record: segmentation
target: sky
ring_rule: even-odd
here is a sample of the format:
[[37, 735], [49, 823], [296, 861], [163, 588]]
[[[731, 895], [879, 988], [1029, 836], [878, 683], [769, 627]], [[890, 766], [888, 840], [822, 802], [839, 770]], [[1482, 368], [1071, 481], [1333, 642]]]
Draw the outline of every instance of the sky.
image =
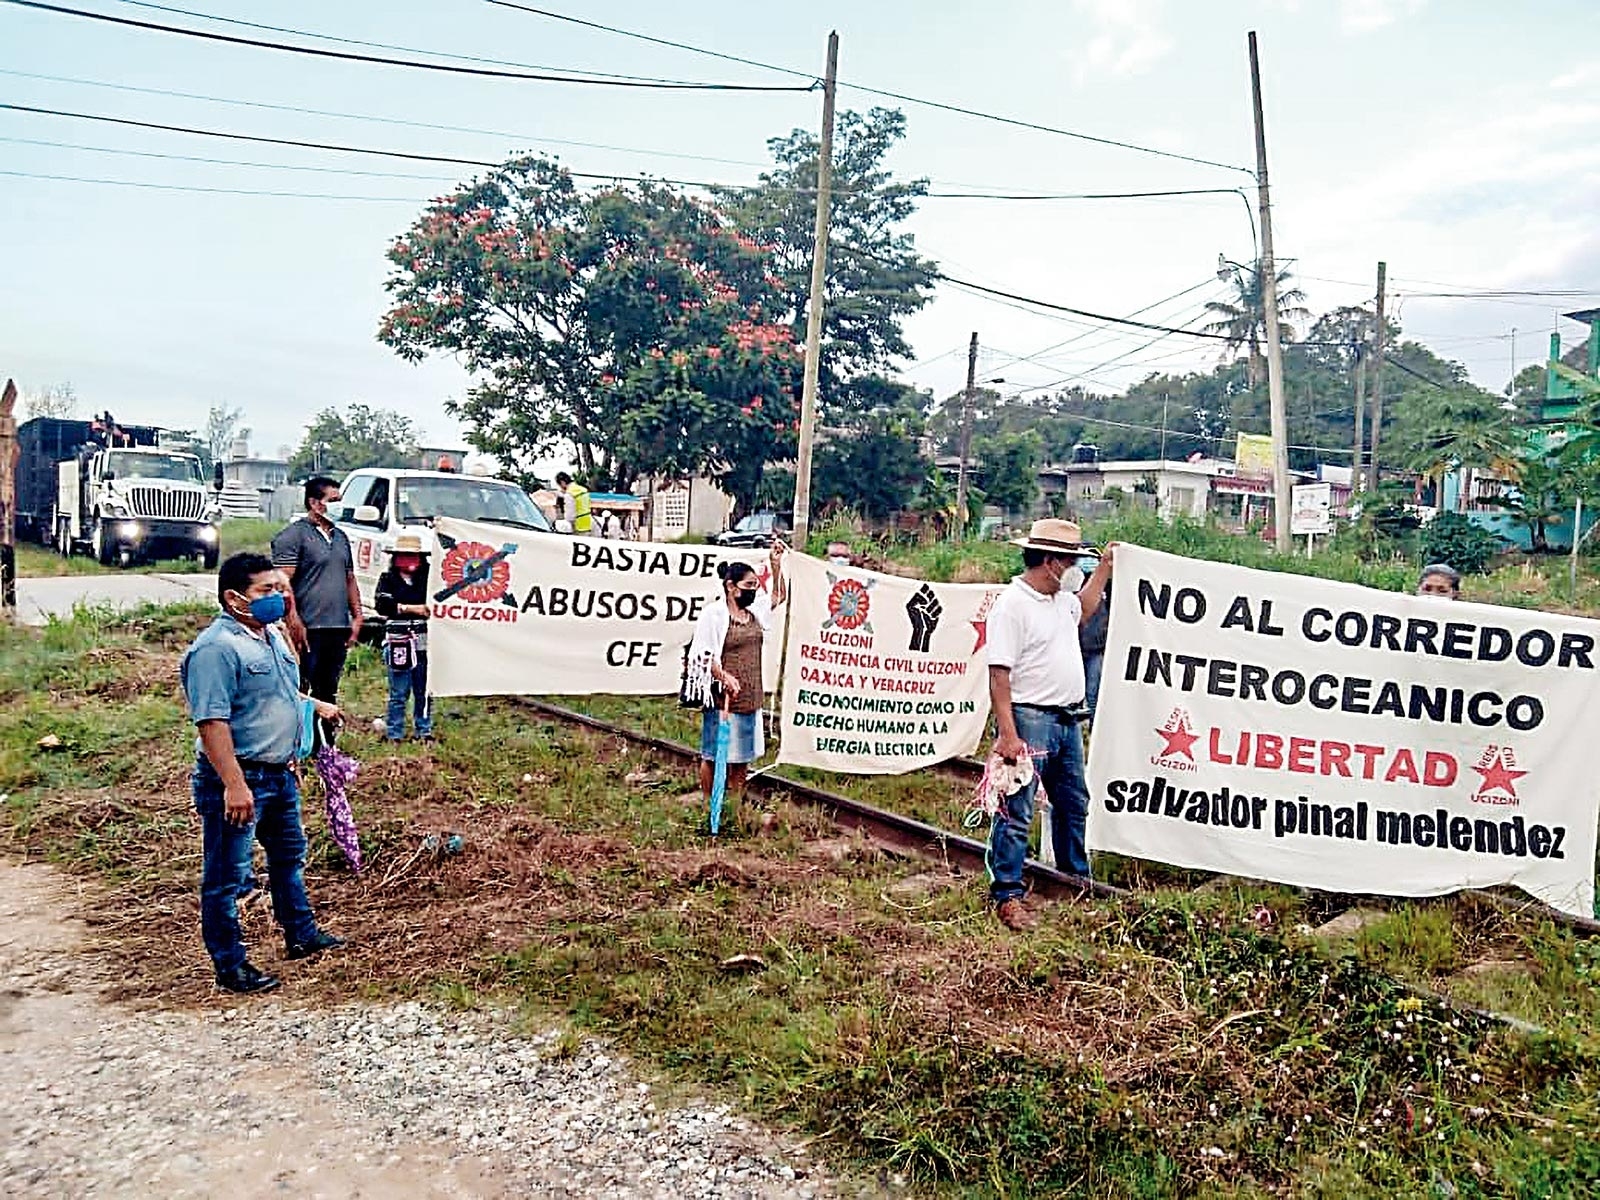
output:
[[[914, 0], [737, 7], [694, 0], [529, 0], [570, 16], [821, 75], [828, 31], [840, 33], [840, 108], [903, 107], [909, 132], [889, 163], [898, 176], [930, 178], [934, 191], [1075, 192], [1242, 188], [1255, 203], [1246, 31], [1260, 36], [1275, 244], [1316, 311], [1371, 299], [1378, 260], [1388, 261], [1390, 303], [1406, 330], [1498, 391], [1517, 367], [1543, 361], [1552, 328], [1573, 344], [1584, 331], [1556, 314], [1600, 304], [1600, 9], [1592, 0], [1548, 0], [1528, 8], [1491, 0]], [[25, 391], [69, 380], [88, 409], [173, 428], [201, 426], [211, 405], [239, 406], [258, 454], [297, 444], [314, 412], [359, 401], [411, 415], [432, 445], [462, 441], [443, 405], [472, 382], [453, 360], [407, 365], [374, 338], [385, 305], [386, 248], [424, 206], [472, 169], [255, 144], [0, 108], [0, 369]], [[820, 93], [681, 93], [483, 78], [312, 58], [112, 25], [0, 2], [0, 103], [211, 129], [497, 161], [521, 151], [549, 153], [574, 170], [744, 184], [769, 162], [766, 139], [819, 125]], [[1076, 308], [1172, 325], [1199, 324], [1204, 302], [1222, 295], [1217, 257], [1247, 262], [1255, 254], [1245, 200], [1229, 195], [1111, 201], [925, 200], [907, 229], [948, 276]], [[544, 68], [739, 83], [794, 83], [783, 75], [474, 0], [172, 0], [168, 8], [119, 0], [61, 0], [69, 7], [247, 37], [422, 58], [216, 23], [178, 11]], [[1216, 345], [1055, 317], [946, 286], [906, 326], [915, 356], [895, 373], [943, 397], [962, 387], [969, 334], [980, 334], [979, 375], [1006, 393], [1074, 384], [1115, 391], [1154, 371], [1207, 370], [1218, 361]], [[870, 96], [855, 83], [1209, 161], [1204, 165]], [[1575, 292], [1570, 296], [1460, 296], [1489, 291]]]

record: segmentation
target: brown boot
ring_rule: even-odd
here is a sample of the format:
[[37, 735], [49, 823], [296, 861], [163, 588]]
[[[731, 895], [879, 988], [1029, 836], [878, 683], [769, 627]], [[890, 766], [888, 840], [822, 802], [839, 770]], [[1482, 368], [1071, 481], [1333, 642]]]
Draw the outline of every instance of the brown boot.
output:
[[996, 909], [997, 918], [1009, 929], [1020, 932], [1031, 930], [1034, 925], [1034, 919], [1027, 911], [1021, 898], [1013, 898], [1000, 903]]

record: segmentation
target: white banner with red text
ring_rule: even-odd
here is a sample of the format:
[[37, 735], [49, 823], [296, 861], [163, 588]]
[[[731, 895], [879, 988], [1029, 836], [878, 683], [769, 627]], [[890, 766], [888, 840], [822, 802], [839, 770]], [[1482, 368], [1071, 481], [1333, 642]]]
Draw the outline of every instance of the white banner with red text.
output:
[[[763, 588], [770, 588], [769, 556], [765, 550], [731, 550], [702, 545], [632, 542], [536, 532], [440, 517], [434, 529], [440, 549], [430, 567], [430, 692], [437, 696], [622, 694], [669, 695], [678, 692], [684, 653], [703, 607], [723, 594], [716, 566], [725, 559], [743, 560], [755, 567]], [[780, 607], [764, 644], [764, 669], [769, 686], [775, 680], [782, 633]]]
[[973, 752], [983, 735], [989, 714], [985, 641], [987, 612], [1002, 589], [996, 585], [940, 584], [871, 572], [792, 554], [789, 563], [791, 609], [782, 694], [780, 763], [858, 774], [900, 774]]
[[1096, 850], [1337, 892], [1429, 897], [1471, 887], [1513, 884], [1557, 909], [1593, 916], [1598, 797], [1593, 721], [1586, 710], [1596, 689], [1600, 623], [1585, 619], [1385, 592], [1350, 584], [1204, 562], [1121, 544], [1099, 707], [1091, 739], [1088, 844]]

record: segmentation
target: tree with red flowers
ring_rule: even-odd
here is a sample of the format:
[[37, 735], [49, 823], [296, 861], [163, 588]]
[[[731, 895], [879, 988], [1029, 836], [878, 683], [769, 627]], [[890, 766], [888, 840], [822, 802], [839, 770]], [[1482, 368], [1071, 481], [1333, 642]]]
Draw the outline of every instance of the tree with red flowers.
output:
[[389, 250], [391, 307], [380, 323], [378, 339], [413, 363], [435, 353], [456, 354], [475, 378], [466, 398], [446, 405], [467, 424], [472, 444], [512, 465], [571, 448], [589, 485], [625, 488], [642, 475], [708, 473], [748, 508], [765, 462], [793, 454], [800, 360], [791, 331], [768, 317], [783, 307], [767, 248], [726, 227], [712, 210], [660, 184], [581, 193], [567, 173], [549, 160], [524, 156], [433, 202]]

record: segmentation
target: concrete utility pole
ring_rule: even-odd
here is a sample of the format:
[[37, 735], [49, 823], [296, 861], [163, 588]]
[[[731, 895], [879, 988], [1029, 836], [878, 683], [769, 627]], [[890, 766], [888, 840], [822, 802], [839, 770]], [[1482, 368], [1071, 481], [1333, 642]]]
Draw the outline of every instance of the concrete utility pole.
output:
[[16, 590], [15, 534], [16, 471], [20, 455], [14, 411], [18, 393], [14, 381], [8, 379], [0, 396], [0, 614], [7, 619], [15, 619], [17, 605]]
[[795, 546], [803, 550], [809, 535], [809, 512], [825, 288], [826, 263], [830, 225], [829, 213], [832, 169], [832, 154], [839, 40], [836, 32], [831, 32], [828, 39], [823, 98], [823, 112], [818, 161], [814, 246], [808, 315], [793, 521]]
[[1248, 37], [1257, 164], [1258, 196], [1262, 241], [1261, 260], [1257, 265], [1266, 326], [1271, 437], [1273, 446], [1274, 521], [1276, 548], [1280, 553], [1289, 554], [1294, 550], [1290, 522], [1291, 495], [1289, 482], [1286, 405], [1283, 387], [1283, 373], [1276, 276], [1270, 209], [1270, 197], [1259, 64], [1256, 33], [1250, 30]]
[[961, 433], [959, 443], [958, 480], [954, 531], [958, 539], [964, 536], [967, 521], [968, 461], [971, 445], [971, 433], [976, 387], [976, 372], [979, 344], [979, 335], [975, 330], [970, 338], [966, 385], [963, 396]]
[[1371, 419], [1370, 456], [1368, 467], [1367, 490], [1375, 493], [1378, 485], [1379, 475], [1379, 449], [1383, 408], [1383, 373], [1386, 329], [1385, 320], [1386, 276], [1386, 262], [1379, 262], [1377, 268], [1376, 319]]

